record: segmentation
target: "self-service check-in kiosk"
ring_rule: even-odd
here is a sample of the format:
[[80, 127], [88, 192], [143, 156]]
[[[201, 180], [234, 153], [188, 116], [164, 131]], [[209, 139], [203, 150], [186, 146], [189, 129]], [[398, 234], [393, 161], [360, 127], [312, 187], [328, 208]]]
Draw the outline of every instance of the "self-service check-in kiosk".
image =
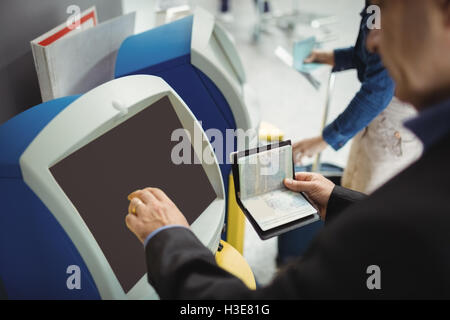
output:
[[[79, 97], [69, 97], [48, 102], [32, 108], [12, 119], [0, 127], [0, 278], [8, 299], [148, 299], [158, 297], [147, 281], [143, 246], [125, 225], [128, 204], [127, 195], [134, 190], [150, 186], [157, 186], [166, 192], [185, 215], [197, 237], [213, 252], [217, 249], [223, 225], [225, 210], [224, 188], [220, 169], [212, 147], [192, 112], [173, 89], [162, 79], [154, 76], [138, 75], [113, 80]], [[173, 150], [180, 141], [173, 141], [172, 134], [182, 129], [188, 140], [186, 152], [191, 153], [192, 163], [175, 163]], [[208, 153], [214, 161], [197, 161]], [[201, 141], [194, 141], [195, 132], [200, 132]]]
[[[120, 77], [132, 74], [149, 74], [161, 77], [179, 94], [202, 124], [203, 128], [208, 134], [208, 129], [216, 129], [221, 131], [223, 137], [227, 137], [226, 130], [239, 128], [245, 131], [254, 128], [258, 125], [251, 122], [246, 103], [245, 87], [246, 77], [242, 63], [232, 38], [215, 20], [214, 16], [201, 8], [197, 8], [193, 15], [128, 38], [124, 42], [119, 50], [117, 58], [115, 76]], [[228, 191], [228, 183], [231, 166], [229, 162], [229, 153], [236, 150], [225, 150], [225, 145], [219, 154], [216, 149], [224, 182], [226, 195]], [[250, 146], [242, 141], [243, 150]]]

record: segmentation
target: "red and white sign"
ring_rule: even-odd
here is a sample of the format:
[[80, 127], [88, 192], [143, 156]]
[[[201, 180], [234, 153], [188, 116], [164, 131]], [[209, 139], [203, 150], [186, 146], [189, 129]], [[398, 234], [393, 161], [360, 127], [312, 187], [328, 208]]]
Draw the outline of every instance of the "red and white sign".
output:
[[75, 20], [72, 22], [81, 28], [72, 28], [65, 23], [62, 24], [43, 35], [31, 42], [41, 46], [45, 47], [53, 43], [59, 39], [67, 35], [75, 32], [79, 32], [93, 27], [97, 25], [97, 13], [95, 7], [92, 7], [82, 13], [79, 20]]

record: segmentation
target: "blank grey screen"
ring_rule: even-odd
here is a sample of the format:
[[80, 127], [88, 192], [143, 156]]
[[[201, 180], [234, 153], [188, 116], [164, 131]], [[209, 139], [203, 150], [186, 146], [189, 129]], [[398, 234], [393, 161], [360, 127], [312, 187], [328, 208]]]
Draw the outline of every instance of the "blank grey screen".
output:
[[[76, 208], [95, 238], [115, 273], [125, 292], [129, 291], [146, 272], [144, 250], [143, 246], [127, 228], [125, 222], [129, 203], [126, 195], [137, 189], [148, 187], [158, 187], [167, 194], [184, 214], [191, 225], [217, 196], [201, 164], [187, 164], [175, 165], [171, 159], [172, 148], [179, 142], [171, 142], [172, 132], [176, 129], [183, 128], [168, 98], [165, 97], [56, 164], [50, 170], [56, 180]], [[191, 145], [191, 155], [195, 155]]]

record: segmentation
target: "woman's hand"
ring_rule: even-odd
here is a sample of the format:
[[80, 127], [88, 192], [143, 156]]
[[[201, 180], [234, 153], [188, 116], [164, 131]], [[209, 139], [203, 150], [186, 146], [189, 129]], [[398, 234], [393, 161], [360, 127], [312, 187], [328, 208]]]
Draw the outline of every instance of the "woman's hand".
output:
[[322, 136], [318, 136], [320, 137], [316, 137], [300, 141], [293, 144], [293, 156], [295, 164], [301, 164], [304, 157], [312, 157], [324, 150], [328, 145], [326, 141], [324, 140]]
[[305, 59], [304, 63], [319, 63], [326, 64], [330, 65], [334, 67], [335, 66], [335, 62], [334, 51], [325, 51], [313, 50], [308, 58]]
[[327, 206], [332, 192], [335, 186], [335, 184], [321, 175], [316, 173], [308, 173], [296, 173], [295, 180], [289, 179], [285, 179], [284, 183], [287, 188], [293, 191], [306, 193], [310, 200], [314, 202], [318, 209], [322, 220], [325, 220]]

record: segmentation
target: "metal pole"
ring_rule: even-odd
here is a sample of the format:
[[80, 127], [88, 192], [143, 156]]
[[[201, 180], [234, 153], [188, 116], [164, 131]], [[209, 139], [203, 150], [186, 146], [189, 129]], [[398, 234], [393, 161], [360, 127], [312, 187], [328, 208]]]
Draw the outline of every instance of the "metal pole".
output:
[[[323, 131], [328, 121], [330, 105], [332, 92], [333, 92], [335, 83], [335, 73], [331, 72], [328, 79], [328, 85], [326, 94], [326, 98], [324, 112], [322, 122], [321, 132]], [[313, 172], [319, 172], [320, 170], [321, 156], [321, 152], [316, 155], [316, 156], [312, 169]]]

